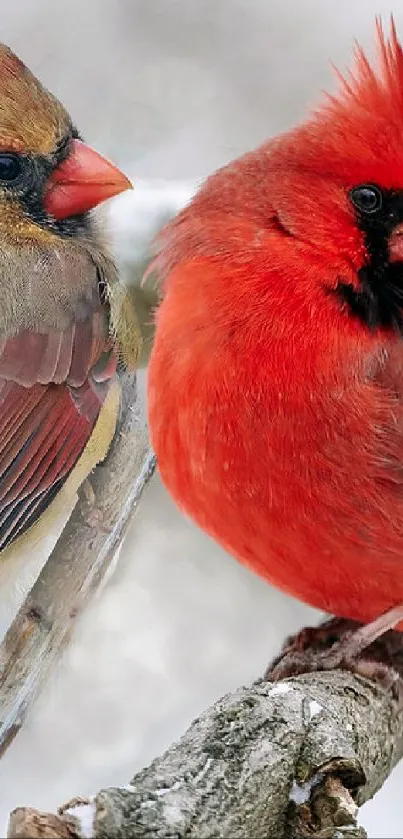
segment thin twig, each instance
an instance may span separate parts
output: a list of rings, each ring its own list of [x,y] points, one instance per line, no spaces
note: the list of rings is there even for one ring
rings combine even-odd
[[[91,476],[91,500],[89,509],[88,493],[82,492],[72,514],[41,573],[23,604],[0,646],[0,753],[3,753],[21,726],[24,718],[48,671],[56,661],[71,632],[74,620],[88,598],[100,584],[124,536],[134,508],[154,469],[155,459],[149,444],[144,413],[137,401],[136,374],[125,374],[122,383],[123,394],[121,416],[113,443],[105,461],[96,468]]]

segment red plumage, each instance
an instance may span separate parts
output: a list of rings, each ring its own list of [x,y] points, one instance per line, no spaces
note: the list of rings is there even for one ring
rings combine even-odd
[[[156,317],[156,337],[149,369],[149,413],[151,432],[162,478],[180,507],[236,557],[278,587],[315,606],[341,616],[368,621],[403,600],[403,333],[396,320],[366,323],[339,293],[341,283],[360,296],[377,254],[373,253],[351,200],[351,190],[362,184],[376,184],[394,208],[403,196],[403,53],[393,25],[389,42],[378,25],[381,65],[377,75],[359,49],[356,74],[343,84],[339,96],[329,98],[305,124],[246,155],[213,175],[194,199],[164,231],[156,266],[164,277],[164,297]],[[398,239],[403,218],[403,197],[401,218],[382,217],[388,251],[383,274],[371,276],[375,297],[386,301],[392,269],[401,273],[402,286],[393,286],[394,298],[403,302],[403,252]]]

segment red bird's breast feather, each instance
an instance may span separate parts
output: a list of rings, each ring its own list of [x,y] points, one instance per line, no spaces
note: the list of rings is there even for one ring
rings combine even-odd
[[[387,41],[379,24],[380,72],[374,70],[360,49],[355,72],[342,81],[342,91],[327,100],[308,121],[215,173],[162,235],[160,255],[154,264],[164,279],[163,298],[156,319],[156,337],[149,367],[149,415],[152,441],[164,482],[179,505],[238,559],[285,591],[325,611],[367,622],[403,600],[403,345],[401,335],[390,326],[365,324],[337,295],[340,281],[354,294],[362,291],[361,269],[369,267],[369,247],[352,205],[351,189],[371,183],[398,196],[403,194],[403,52],[394,27]],[[402,301],[400,285],[395,294]]]
[[[241,561],[285,591],[323,610],[368,622],[403,598],[403,355],[400,338],[368,335],[352,321],[346,329],[345,316],[318,283],[316,296],[293,298],[288,289],[293,275],[281,276],[267,288],[267,272],[277,264],[276,247],[270,242],[270,265],[266,268],[253,236],[242,221],[231,243],[231,256],[199,257],[174,266],[166,281],[165,296],[157,317],[157,333],[149,370],[149,413],[152,438],[162,477],[180,507]],[[319,259],[308,266],[309,275],[326,270]],[[301,272],[304,255],[296,250],[293,270]]]

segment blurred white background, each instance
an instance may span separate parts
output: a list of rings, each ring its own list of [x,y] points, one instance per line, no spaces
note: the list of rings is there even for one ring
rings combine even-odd
[[[354,36],[373,52],[374,14],[383,13],[386,25],[391,11],[403,36],[403,6],[396,0],[341,0],[331,3],[315,0],[81,0],[58,4],[45,0],[18,0],[2,6],[2,37],[65,103],[86,139],[127,168],[141,186],[128,203],[124,199],[112,210],[119,251],[125,259],[151,235],[160,215],[181,205],[198,181],[216,167],[301,118],[333,80],[329,59],[342,68],[350,61]],[[179,736],[197,713],[224,692],[259,675],[285,635],[318,615],[280,594],[243,569],[180,516],[155,477],[144,498],[128,536],[114,577],[81,619],[71,645],[16,740],[0,764],[0,824],[5,824],[10,808],[22,804],[51,809],[73,795],[91,793],[103,786],[128,782],[133,772]],[[399,768],[375,800],[362,810],[362,820],[372,837],[403,837],[401,790],[403,769]]]

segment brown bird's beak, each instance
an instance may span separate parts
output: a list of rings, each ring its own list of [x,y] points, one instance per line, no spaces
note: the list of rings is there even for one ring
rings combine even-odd
[[[45,211],[59,220],[84,213],[109,198],[115,196],[128,189],[132,188],[132,184],[126,176],[116,167],[92,148],[79,140],[73,139],[71,145],[71,150],[68,156],[54,171],[49,178],[44,200]]]

